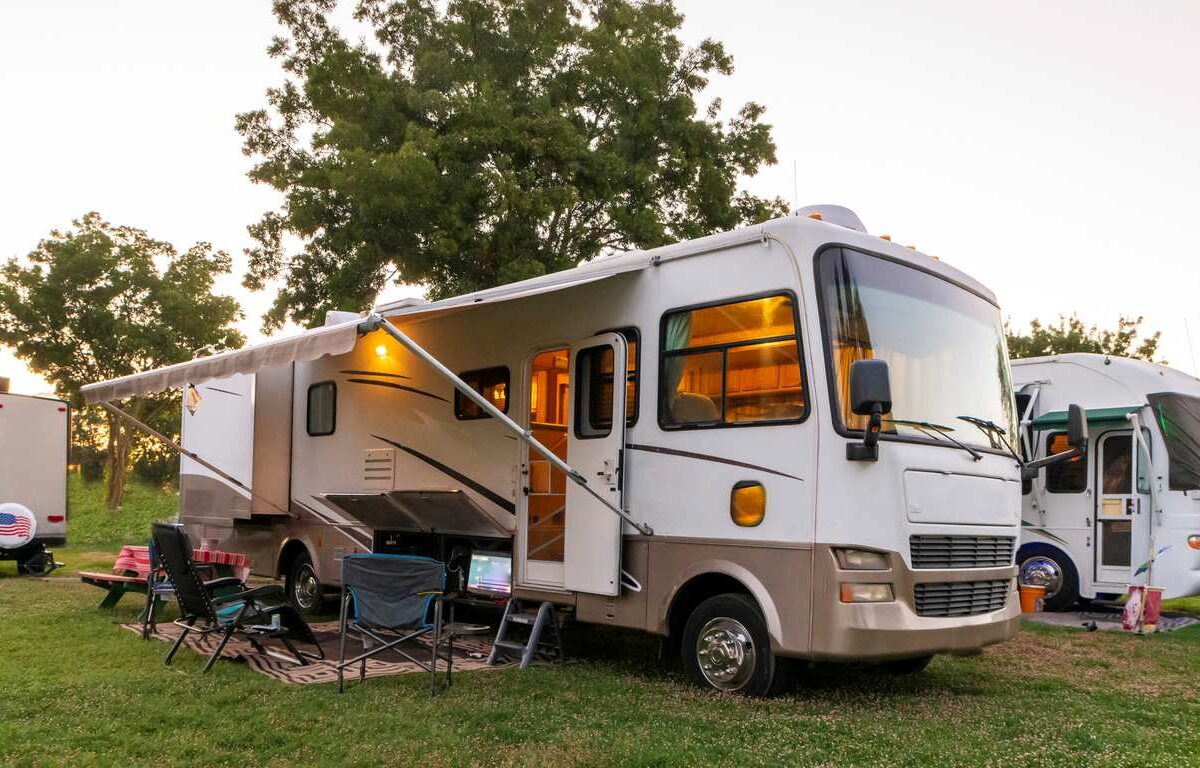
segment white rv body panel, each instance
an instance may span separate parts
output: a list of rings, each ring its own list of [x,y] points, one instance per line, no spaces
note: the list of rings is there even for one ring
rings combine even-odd
[[[1012,361],[1014,384],[1020,394],[1036,395],[1027,422],[1049,413],[1065,411],[1072,402],[1090,411],[1107,408],[1137,416],[1150,457],[1135,449],[1130,459],[1141,482],[1124,490],[1104,489],[1104,474],[1119,441],[1132,445],[1132,424],[1126,416],[1089,424],[1089,446],[1084,483],[1067,492],[1049,488],[1044,469],[1023,497],[1022,547],[1038,544],[1056,549],[1068,556],[1078,575],[1080,597],[1123,593],[1131,583],[1163,587],[1166,598],[1200,594],[1200,551],[1188,546],[1188,537],[1200,535],[1200,490],[1171,490],[1169,482],[1169,457],[1161,426],[1146,397],[1153,393],[1173,393],[1200,398],[1200,380],[1162,365],[1097,354],[1079,353]],[[1128,526],[1129,558],[1121,557],[1118,565],[1105,565],[1105,531]],[[1049,433],[1061,430],[1048,429],[1032,432],[1035,457],[1045,456]]]
[[[9,504],[19,505],[32,513],[35,523],[32,540],[48,545],[65,545],[67,530],[67,478],[69,443],[69,409],[67,403],[58,399],[0,393],[0,505]]]

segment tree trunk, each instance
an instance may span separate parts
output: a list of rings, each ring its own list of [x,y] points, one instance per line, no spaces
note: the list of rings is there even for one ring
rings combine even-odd
[[[132,436],[120,418],[110,412],[109,417],[109,432],[108,445],[109,451],[108,470],[108,482],[106,504],[109,512],[115,512],[119,509],[125,487],[129,449]]]

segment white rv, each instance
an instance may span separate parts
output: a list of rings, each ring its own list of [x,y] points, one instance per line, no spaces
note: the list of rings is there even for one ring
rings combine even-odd
[[[196,536],[250,554],[259,573],[285,577],[296,602],[312,607],[338,582],[341,557],[366,550],[435,553],[467,584],[472,552],[511,558],[511,595],[556,604],[582,622],[641,629],[671,639],[698,684],[762,694],[779,687],[787,658],[887,661],[896,669],[921,669],[938,652],[967,652],[1011,637],[1017,626],[1014,556],[1019,527],[1021,474],[1016,458],[997,444],[994,430],[1015,431],[1014,405],[999,309],[990,290],[943,262],[869,234],[848,209],[826,206],[754,227],[648,251],[605,257],[566,271],[438,302],[405,301],[381,305],[366,317],[333,313],[326,326],[294,337],[84,388],[88,402],[107,402],[154,389],[185,387],[181,516]]]
[[[67,520],[67,474],[69,443],[69,411],[67,403],[56,399],[12,394],[0,390],[0,560],[15,560],[19,573],[39,575],[49,572],[56,565],[47,547],[65,545]]]
[[[1048,608],[1066,608],[1083,598],[1123,594],[1131,583],[1163,587],[1166,598],[1200,594],[1200,380],[1161,365],[1097,354],[1065,354],[1012,362],[1025,454],[1033,460],[1061,447],[1068,401],[1084,406],[1090,430],[1088,455],[1047,467],[1025,484],[1020,548],[1017,559],[1022,582],[1046,586]]]

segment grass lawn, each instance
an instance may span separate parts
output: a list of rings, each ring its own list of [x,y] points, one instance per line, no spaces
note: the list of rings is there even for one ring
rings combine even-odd
[[[140,605],[132,597],[109,613],[95,609],[102,594],[62,574],[108,563],[122,537],[141,542],[146,531],[114,523],[120,534],[81,524],[96,537],[57,554],[68,566],[50,579],[15,578],[13,566],[0,563],[0,765],[396,765],[591,764],[604,765],[1128,765],[1200,765],[1200,627],[1151,638],[1026,626],[1015,640],[968,658],[939,657],[920,677],[892,678],[868,669],[830,668],[811,673],[791,695],[765,702],[708,694],[689,687],[676,667],[659,663],[652,639],[584,627],[567,634],[571,663],[553,667],[460,674],[452,690],[432,698],[422,677],[376,679],[339,696],[333,686],[289,687],[227,661],[201,677],[201,658],[183,651],[172,668],[162,666],[166,643],[142,641],[117,625],[134,619]],[[72,537],[86,515],[77,505],[72,516]],[[137,511],[144,523],[162,512],[160,507]]]

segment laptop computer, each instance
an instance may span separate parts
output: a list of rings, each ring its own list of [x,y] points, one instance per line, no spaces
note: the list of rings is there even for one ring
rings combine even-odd
[[[496,553],[472,552],[466,587],[467,592],[476,594],[494,596],[509,596],[512,590],[512,559],[510,555]]]

